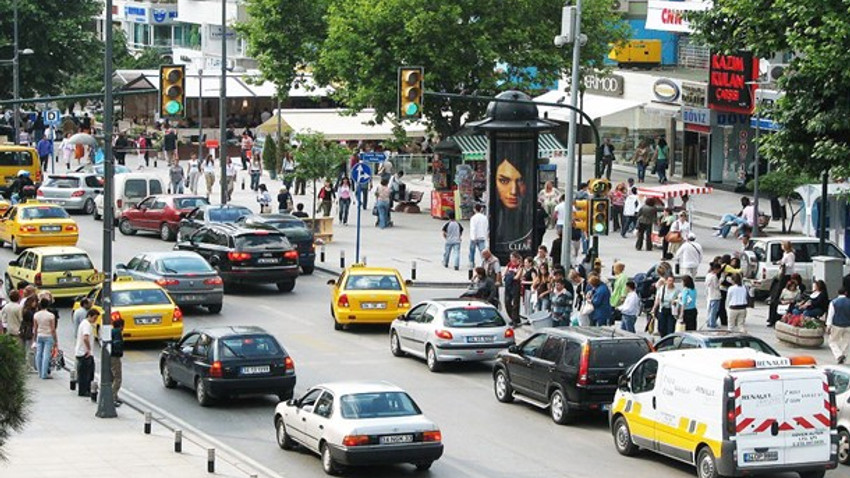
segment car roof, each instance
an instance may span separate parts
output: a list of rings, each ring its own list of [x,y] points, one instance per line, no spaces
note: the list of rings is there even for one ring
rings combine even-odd
[[[556,335],[565,337],[572,336],[577,336],[584,339],[593,340],[622,339],[637,339],[645,341],[644,337],[622,330],[617,327],[605,326],[601,327],[591,326],[569,326],[571,327],[556,328],[552,327],[543,329],[543,331],[551,335]]]
[[[10,144],[0,144],[0,150],[7,151],[35,151],[35,148]]]
[[[425,301],[421,303],[431,303],[443,308],[456,308],[460,307],[469,308],[491,308],[495,309],[495,307],[491,304],[482,300],[465,298],[438,298]]]
[[[793,243],[796,242],[815,242],[815,243],[819,242],[819,238],[807,237],[803,236],[785,235],[772,235],[768,237],[761,237],[751,238],[752,241],[761,242],[775,242],[788,241]]]
[[[275,228],[271,227],[255,228],[257,227],[245,227],[240,224],[230,223],[225,223],[213,222],[204,227],[211,228],[224,229],[226,233],[238,236],[245,235],[269,235],[286,237],[282,232]]]
[[[229,203],[225,204],[207,204],[199,206],[197,208],[212,209],[250,209],[245,206],[238,205],[234,205]]]
[[[686,367],[682,363],[692,362],[699,365],[699,369],[704,370],[714,368],[721,368],[724,361],[735,359],[762,359],[770,361],[776,361],[778,357],[749,348],[693,348],[652,353],[653,357],[657,360],[662,360],[675,361],[679,366]]]
[[[63,209],[61,206],[47,202],[40,201],[36,200],[29,200],[23,203],[19,203],[15,206],[20,209],[24,208],[43,207],[47,207]]]
[[[351,275],[363,275],[396,274],[401,275],[397,269],[393,268],[377,267],[373,267],[361,265],[352,265],[345,269]]]
[[[82,178],[90,176],[99,176],[93,172],[89,172],[81,171],[83,172],[78,172],[56,173],[47,175],[48,178],[65,178],[67,177]]]
[[[80,248],[71,246],[46,246],[44,247],[40,247],[30,248],[29,251],[42,256],[51,255],[78,254],[84,254],[88,256],[88,253],[84,250]]]
[[[154,194],[153,196],[159,198],[168,198],[172,199],[185,198],[191,198],[206,199],[206,197],[201,195],[193,194]]]
[[[264,329],[258,326],[236,325],[230,326],[220,326],[202,327],[193,329],[192,332],[196,332],[203,333],[212,337],[219,338],[240,335],[254,335],[258,334],[271,335]]]
[[[664,337],[662,339],[672,336],[691,336],[704,339],[725,338],[744,338],[742,337],[757,339],[759,338],[743,332],[723,329],[716,329],[714,330],[702,330],[696,331],[674,332],[674,333]]]
[[[317,387],[321,387],[331,391],[338,395],[364,393],[387,392],[406,392],[401,388],[388,382],[378,381],[364,381],[360,382],[350,381],[342,381],[338,382],[333,382],[318,384]]]

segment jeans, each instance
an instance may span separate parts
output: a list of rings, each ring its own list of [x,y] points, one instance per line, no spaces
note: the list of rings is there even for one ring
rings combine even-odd
[[[638,223],[638,228],[636,244],[636,249],[639,250],[643,247],[644,241],[646,242],[646,251],[652,251],[652,241],[651,237],[652,231],[652,224],[642,224]]]
[[[171,188],[172,194],[183,194],[184,192],[184,185],[182,180],[178,181],[175,181],[171,183]]]
[[[637,217],[635,216],[623,216],[623,223],[620,232],[621,237],[625,237],[627,233],[631,232],[635,229]]]
[[[260,182],[261,172],[260,170],[251,170],[250,174],[251,184],[250,182],[250,187],[252,191],[257,191]]]
[[[659,309],[657,325],[660,337],[664,337],[671,334],[675,331],[675,324],[676,320],[673,316],[671,308],[664,307]]]
[[[40,378],[44,379],[48,378],[50,363],[54,341],[52,336],[37,336],[37,348],[35,361]]]
[[[551,302],[548,296],[547,297],[539,298],[538,299],[536,303],[536,309],[538,312],[543,311],[549,311],[550,309],[550,302]]]
[[[622,314],[621,317],[621,329],[627,331],[634,333],[636,332],[635,329],[636,316],[632,315],[628,315]]]
[[[469,249],[469,262],[470,266],[474,267],[475,263],[475,254],[476,248],[481,254],[486,247],[486,239],[471,239]]]
[[[460,256],[460,243],[450,243],[446,242],[444,246],[443,259],[443,263],[444,267],[448,267],[449,261],[452,255],[453,250],[454,252],[454,268],[459,270]]]
[[[389,201],[385,200],[378,200],[376,204],[377,209],[378,213],[378,224],[379,228],[383,229],[389,226]]]
[[[741,228],[748,226],[749,224],[746,220],[740,217],[736,216],[732,214],[725,214],[721,220],[720,233],[721,237],[726,238],[730,232],[733,226],[738,226],[739,230],[744,230]],[[739,236],[742,234],[738,234]]]
[[[665,183],[668,181],[667,174],[667,167],[665,164],[662,168],[662,166],[658,165],[657,168],[657,175],[660,183]]]
[[[707,327],[711,329],[718,328],[717,320],[719,313],[721,305],[722,300],[716,299],[718,300],[709,300],[708,307]]]
[[[340,198],[338,204],[338,213],[340,222],[346,225],[348,221],[349,207],[350,209],[351,200],[350,198]]]
[[[624,222],[624,214],[623,216],[624,208],[622,205],[611,205],[611,211],[613,226],[613,231],[616,232],[620,230]]]
[[[646,168],[646,164],[642,163],[643,162],[638,162],[637,165],[637,170],[638,182],[644,182],[645,180]]]
[[[369,193],[368,195],[369,188],[367,187],[358,186],[358,188],[360,196],[360,202],[363,210],[367,210],[368,208],[368,201]]]

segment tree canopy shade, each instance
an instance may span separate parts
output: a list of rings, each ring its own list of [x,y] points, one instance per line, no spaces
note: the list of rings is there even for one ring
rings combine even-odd
[[[784,125],[781,131],[763,137],[763,153],[767,157],[781,162],[789,172],[805,172],[816,176],[826,170],[846,177],[850,172],[850,72],[850,19],[846,0],[715,0],[713,9],[692,13],[690,18],[696,31],[696,39],[705,43],[714,51],[731,52],[739,50],[752,51],[755,57],[768,58],[777,53],[795,53],[777,86],[787,94],[776,103],[771,112],[774,119]]]
[[[0,426],[0,460],[7,459],[2,448],[11,435],[12,431],[18,431],[22,429],[27,419],[27,409],[29,398],[26,386],[26,375],[24,350],[18,338],[10,335],[0,335],[0,376]]]
[[[347,159],[351,153],[347,148],[338,142],[326,140],[322,133],[307,131],[295,135],[295,140],[298,145],[293,154],[296,165],[295,176],[306,181],[313,181],[314,185],[317,180],[327,179],[333,183],[340,171],[344,169]],[[313,219],[316,215],[316,197],[319,187],[314,187]]]

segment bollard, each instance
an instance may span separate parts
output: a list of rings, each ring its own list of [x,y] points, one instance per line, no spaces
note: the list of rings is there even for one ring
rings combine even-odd
[[[340,267],[341,269],[345,269],[345,255],[344,251],[340,251]]]
[[[146,434],[150,434],[151,432],[151,428],[152,416],[151,412],[145,412],[144,415],[144,433]]]
[[[416,280],[417,276],[416,277],[417,266],[416,261],[412,261],[411,268],[411,280]]]
[[[77,383],[77,374],[75,369],[72,369],[70,373],[70,390],[74,391],[75,389],[76,391]]]
[[[99,386],[98,387],[98,383],[99,382],[93,381],[90,386],[90,395],[91,401],[96,403],[97,401],[98,390]]]
[[[215,471],[215,450],[214,448],[210,448],[206,451],[208,452],[207,463],[207,469],[208,473],[214,473]]]
[[[244,190],[245,190],[245,180],[243,176],[241,183],[241,189]]]
[[[320,250],[320,262],[324,263],[325,261],[325,259],[326,249],[324,244],[322,244]]]
[[[179,430],[175,430],[174,441],[174,452],[177,453],[182,453],[182,430],[177,429]]]

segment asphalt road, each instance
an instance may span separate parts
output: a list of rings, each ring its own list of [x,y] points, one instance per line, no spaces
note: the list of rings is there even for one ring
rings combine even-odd
[[[604,415],[589,416],[572,426],[556,426],[546,413],[524,404],[500,404],[492,394],[491,364],[466,364],[450,367],[441,374],[431,374],[422,361],[410,358],[394,358],[389,351],[386,328],[370,327],[335,333],[328,310],[329,291],[326,281],[331,277],[318,272],[312,276],[301,276],[293,293],[281,294],[272,286],[244,287],[227,294],[221,314],[211,315],[201,310],[186,310],[185,325],[187,330],[201,325],[246,324],[262,326],[278,338],[294,358],[298,378],[297,395],[316,383],[340,380],[386,380],[407,389],[428,416],[437,422],[443,431],[445,454],[425,476],[444,477],[598,477],[603,469],[605,477],[689,477],[695,474],[694,468],[646,452],[637,458],[620,457],[615,451]],[[277,399],[271,396],[222,401],[210,408],[201,408],[188,389],[167,390],[161,384],[157,365],[162,343],[128,344],[124,366],[124,388],[286,477],[324,477],[318,458],[306,453],[281,451],[275,443],[272,419]],[[154,235],[123,236],[117,233],[115,262],[125,262],[138,252],[170,249],[174,244],[162,242]],[[82,232],[79,244],[100,265],[102,222],[95,223],[90,217],[76,216]],[[410,465],[353,469],[351,476],[390,477],[419,475]],[[69,304],[64,304],[60,326],[60,345],[69,352],[73,345],[72,332],[68,326]],[[459,291],[415,288],[410,292],[414,301],[437,297],[457,296]],[[8,249],[1,250],[0,259],[9,260],[14,257]]]

